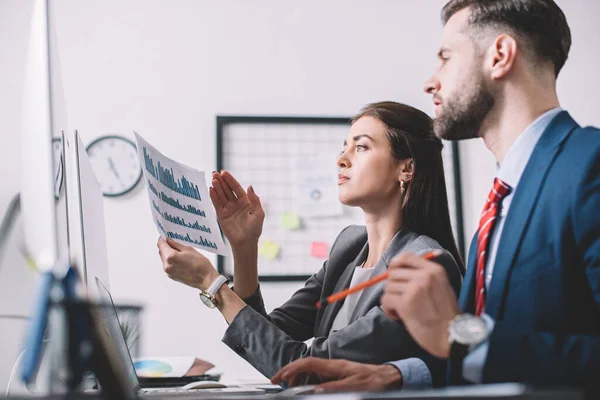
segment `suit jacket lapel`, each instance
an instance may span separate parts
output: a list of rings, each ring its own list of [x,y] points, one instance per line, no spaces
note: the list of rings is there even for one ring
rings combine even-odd
[[[476,264],[476,251],[477,247],[478,233],[476,232],[471,242],[468,258],[468,263],[459,299],[459,306],[463,312],[474,313],[474,295],[473,291],[474,287]]]
[[[518,253],[521,241],[528,224],[550,166],[559,151],[561,143],[577,125],[567,112],[560,112],[551,122],[536,145],[518,184],[507,215],[501,235],[493,272],[492,280],[486,298],[485,313],[489,315],[494,319],[498,319],[501,314],[501,306],[505,293],[505,286],[511,269]]]
[[[347,266],[336,284],[332,294],[336,293],[349,287],[352,279],[355,268],[359,265],[366,259],[368,252],[368,243],[367,241],[354,261]],[[344,301],[338,301],[332,304],[328,304],[325,309],[323,315],[320,332],[323,334],[328,335],[335,318]]]
[[[393,257],[398,254],[399,250],[403,248],[407,245],[408,236],[406,234],[407,231],[400,229],[393,237],[383,254],[381,258],[376,265],[371,275],[372,278],[387,271],[390,262]],[[371,308],[372,306],[371,298],[377,294],[382,288],[385,282],[381,282],[377,284],[364,289],[361,293],[355,309],[350,319],[350,323],[366,312],[365,308]]]

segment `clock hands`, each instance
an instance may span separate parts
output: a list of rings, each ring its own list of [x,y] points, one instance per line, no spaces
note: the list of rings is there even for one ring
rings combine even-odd
[[[113,161],[111,157],[108,158],[109,166],[110,168],[118,180],[120,177],[116,169]]]
[[[91,143],[86,149],[94,168],[98,168],[97,174],[98,182],[104,195],[110,197],[120,196],[132,190],[139,182],[143,174],[139,160],[135,143],[128,139],[117,135],[106,135],[98,138]]]

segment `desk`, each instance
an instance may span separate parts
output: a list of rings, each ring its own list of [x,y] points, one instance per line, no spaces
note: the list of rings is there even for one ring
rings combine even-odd
[[[496,400],[505,399],[519,400],[540,399],[557,399],[574,400],[584,399],[584,392],[582,388],[538,389],[534,389],[525,385],[512,383],[496,384],[478,385],[416,391],[412,390],[383,392],[377,393],[355,393],[357,399],[364,400],[407,399],[417,399],[421,400],[434,399],[460,399],[467,398],[471,400],[477,400],[492,399]],[[316,400],[314,396],[311,400]]]
[[[435,400],[446,399],[493,400],[534,400],[549,399],[580,400],[585,398],[582,388],[544,389],[535,389],[519,384],[499,384],[497,385],[486,385],[425,390],[421,391],[393,391],[373,393],[365,392],[353,392],[330,394],[296,396],[295,399],[322,400],[376,400],[399,399]],[[278,394],[252,395],[240,395],[221,393],[208,393],[188,394],[173,396],[148,396],[143,399],[167,400],[182,399],[186,400],[193,399],[267,399],[271,400],[288,399],[284,391]],[[74,395],[67,398],[71,400],[107,400],[100,396],[94,395]],[[11,397],[7,399],[16,400],[31,399],[42,400],[62,400],[66,398],[59,396],[50,396],[48,397]]]

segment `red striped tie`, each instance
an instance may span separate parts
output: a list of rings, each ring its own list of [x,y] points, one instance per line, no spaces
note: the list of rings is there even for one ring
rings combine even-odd
[[[489,242],[495,225],[495,221],[503,198],[510,193],[512,187],[495,177],[494,185],[487,198],[480,220],[478,235],[477,252],[476,275],[475,312],[477,316],[480,316],[485,306],[485,267],[489,246]]]

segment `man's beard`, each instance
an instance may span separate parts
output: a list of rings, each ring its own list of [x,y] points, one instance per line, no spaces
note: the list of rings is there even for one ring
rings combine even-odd
[[[449,99],[443,103],[443,107],[441,115],[434,120],[434,131],[439,138],[447,140],[458,140],[469,139],[479,137],[481,127],[485,118],[494,105],[495,100],[491,92],[480,75],[478,82],[471,84],[470,87],[465,86],[457,91],[454,99]]]

